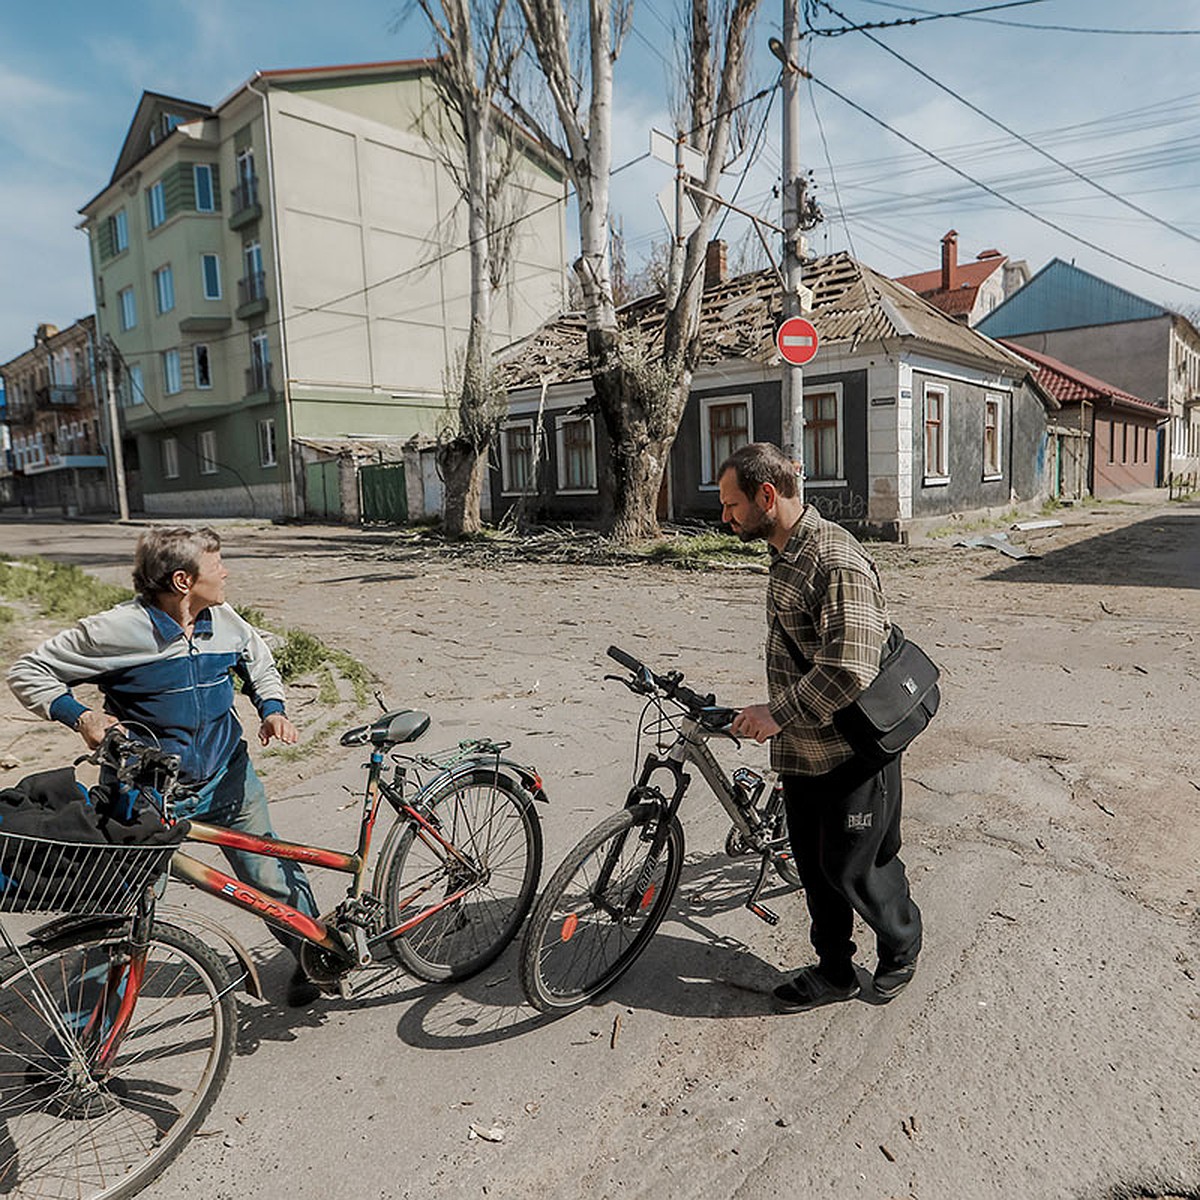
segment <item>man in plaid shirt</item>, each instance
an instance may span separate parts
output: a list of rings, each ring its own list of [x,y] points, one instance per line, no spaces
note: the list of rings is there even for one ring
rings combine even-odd
[[[718,477],[723,519],[743,541],[765,538],[770,546],[766,656],[769,703],[743,708],[731,726],[733,733],[771,743],[771,762],[782,778],[791,841],[810,911],[812,942],[819,960],[774,990],[780,1006],[796,1012],[856,996],[861,991],[854,965],[853,919],[856,911],[876,935],[878,956],[873,989],[884,1002],[898,995],[913,977],[922,937],[921,915],[910,895],[903,862],[899,859],[902,791],[900,755],[881,765],[859,757],[832,724],[833,714],[853,701],[876,676],[891,625],[876,568],[860,544],[844,528],[826,520],[799,498],[795,465],[773,444],[755,443],[739,448],[722,466]]]

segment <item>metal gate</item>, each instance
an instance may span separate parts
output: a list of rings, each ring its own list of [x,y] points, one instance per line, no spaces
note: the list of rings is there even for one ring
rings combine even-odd
[[[306,464],[305,473],[305,505],[307,515],[324,519],[341,520],[342,510],[339,481],[340,463],[337,459]]]
[[[403,524],[408,518],[404,463],[388,463],[360,467],[359,473],[361,504],[361,519],[363,523]]]

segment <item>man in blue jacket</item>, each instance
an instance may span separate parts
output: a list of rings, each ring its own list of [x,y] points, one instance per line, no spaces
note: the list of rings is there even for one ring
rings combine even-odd
[[[9,685],[24,707],[76,730],[90,749],[99,745],[109,727],[121,723],[136,735],[148,730],[163,749],[181,755],[181,781],[190,793],[176,803],[176,817],[195,818],[250,834],[273,837],[265,791],[255,771],[234,708],[233,673],[239,677],[260,718],[259,742],[294,744],[300,735],[285,713],[283,685],[269,649],[261,635],[225,603],[226,570],[221,561],[219,536],[212,529],[154,528],[144,532],[137,543],[133,576],[137,598],[85,619],[16,661],[7,675]],[[308,914],[318,915],[308,879],[298,864],[225,849],[236,877]],[[318,993],[297,965],[286,992],[289,1005],[309,1004]],[[71,693],[73,685],[93,683],[104,698],[103,711],[88,708]],[[272,933],[294,953],[299,949],[296,939],[272,928]]]

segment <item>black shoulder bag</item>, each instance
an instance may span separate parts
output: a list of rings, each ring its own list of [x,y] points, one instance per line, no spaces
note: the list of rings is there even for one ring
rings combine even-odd
[[[853,702],[833,714],[832,723],[859,757],[882,762],[900,753],[926,728],[937,711],[940,702],[939,669],[919,646],[907,639],[898,625],[893,624],[876,677]],[[813,666],[776,616],[777,626],[794,661],[806,672]]]

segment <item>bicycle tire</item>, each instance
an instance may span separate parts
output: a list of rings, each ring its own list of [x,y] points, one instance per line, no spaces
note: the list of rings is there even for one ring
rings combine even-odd
[[[10,1198],[124,1200],[140,1191],[174,1161],[210,1110],[228,1074],[236,1042],[236,1010],[228,975],[217,953],[185,930],[156,922],[136,1009],[103,1084],[71,1068],[72,1047],[85,1059],[95,1058],[98,1039],[85,1039],[81,1027],[90,1012],[114,1013],[122,988],[111,984],[129,950],[129,927],[71,934],[48,944],[33,944],[0,960],[0,1192]]]
[[[459,779],[434,799],[426,815],[461,854],[483,867],[483,878],[460,899],[387,943],[392,953],[412,975],[430,982],[454,982],[474,975],[492,963],[514,938],[533,903],[542,864],[542,833],[532,797],[516,783],[494,771],[482,769]],[[393,853],[381,860],[382,885],[378,893],[384,902],[387,927],[395,927],[414,914],[413,896],[449,895],[463,884],[455,861],[430,840],[420,836],[416,822],[406,820]]]
[[[764,818],[771,840],[788,839],[788,832],[785,807],[781,795],[769,798],[764,811]],[[803,886],[789,840],[785,849],[772,855],[772,864],[779,878],[791,887],[799,889]]]
[[[520,974],[522,987],[528,1001],[541,1012],[561,1012],[582,1006],[609,988],[632,966],[662,922],[679,882],[684,850],[683,828],[672,816],[661,858],[632,915],[624,910],[646,862],[650,843],[644,834],[661,812],[655,805],[640,804],[616,813],[591,830],[562,861],[534,908],[522,947]],[[612,863],[604,899],[607,910],[599,905],[593,889],[611,855]]]

